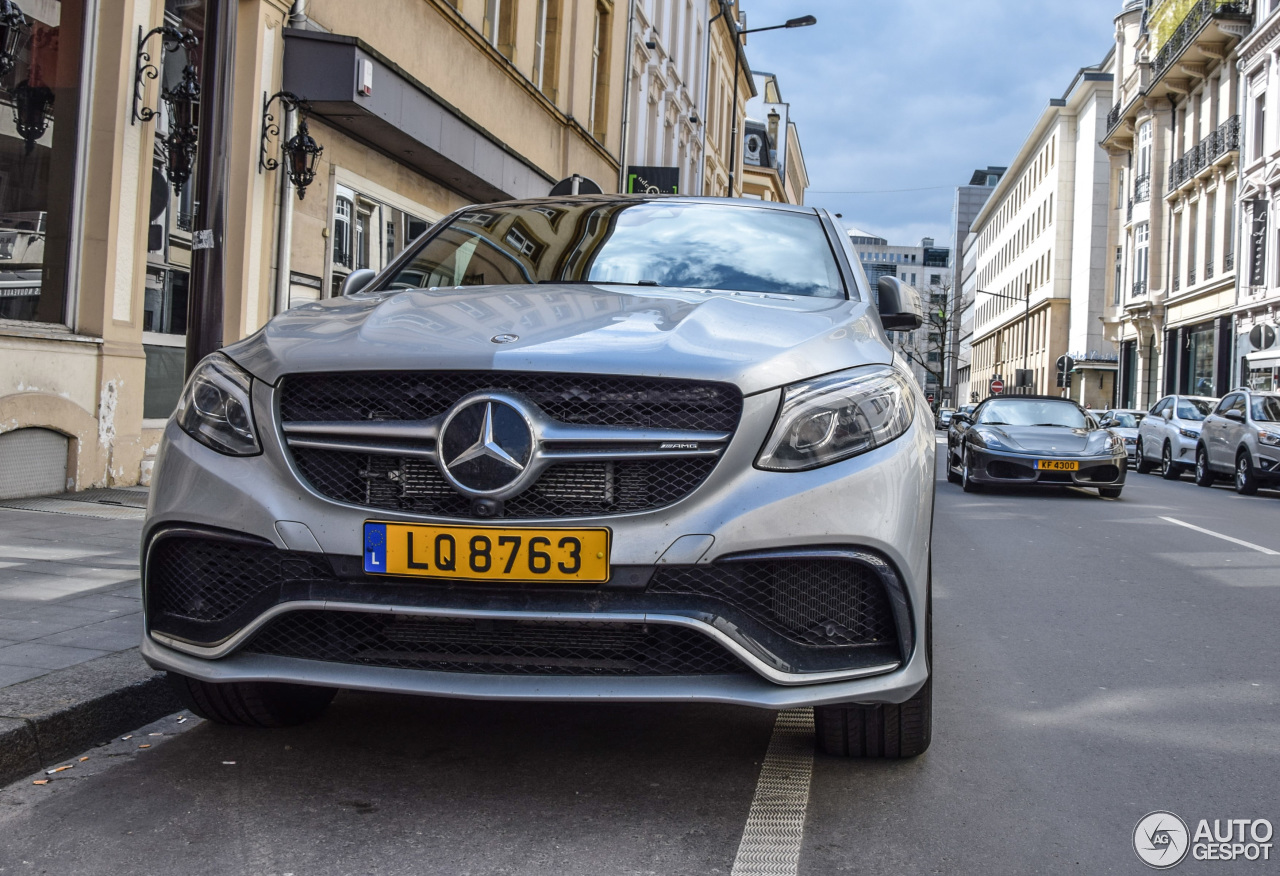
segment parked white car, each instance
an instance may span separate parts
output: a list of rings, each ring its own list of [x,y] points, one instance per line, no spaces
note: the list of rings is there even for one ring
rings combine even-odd
[[[1196,447],[1199,440],[1203,422],[1218,403],[1218,399],[1198,396],[1170,395],[1157,402],[1139,425],[1136,452],[1136,468],[1139,473],[1149,473],[1157,468],[1164,479],[1178,480],[1183,472],[1194,469]]]

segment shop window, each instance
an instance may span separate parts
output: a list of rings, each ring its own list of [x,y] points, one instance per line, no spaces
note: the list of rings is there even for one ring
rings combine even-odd
[[[333,254],[333,263],[349,270],[353,267],[352,249],[352,220],[354,209],[354,205],[350,198],[340,196],[336,199],[335,207]]]
[[[0,131],[0,318],[61,324],[67,320],[66,302],[69,279],[66,272],[72,232],[72,203],[78,156],[78,132],[84,0],[64,0],[60,3],[21,4],[25,12],[18,39],[16,66],[0,83],[0,97],[5,105],[0,111],[9,117]],[[21,116],[23,124],[15,126],[14,117]]]

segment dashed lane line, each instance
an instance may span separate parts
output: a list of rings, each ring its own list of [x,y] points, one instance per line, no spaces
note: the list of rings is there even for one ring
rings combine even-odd
[[[793,876],[797,874],[812,773],[814,720],[812,708],[785,710],[778,714],[737,854],[731,872],[731,876]]]
[[[1206,529],[1169,517],[1162,516],[1158,519],[1192,530],[1272,556],[1280,556],[1280,552],[1246,541]]]

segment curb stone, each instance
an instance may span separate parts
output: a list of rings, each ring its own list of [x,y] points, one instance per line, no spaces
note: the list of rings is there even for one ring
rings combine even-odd
[[[137,648],[102,657],[27,681],[0,689],[0,786],[67,759],[122,732],[126,732],[181,709],[182,704],[164,679],[164,674],[148,668]]]

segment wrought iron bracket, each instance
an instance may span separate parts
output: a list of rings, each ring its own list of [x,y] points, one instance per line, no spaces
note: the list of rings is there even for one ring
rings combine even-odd
[[[271,138],[279,138],[281,134],[280,123],[271,112],[271,104],[278,100],[284,112],[300,111],[304,118],[311,112],[311,106],[308,100],[291,92],[282,90],[269,97],[264,94],[261,135],[260,143],[259,172],[278,170],[281,161],[269,155],[269,145]]]
[[[146,80],[157,80],[160,75],[159,64],[163,62],[164,51],[175,51],[179,48],[193,49],[198,46],[199,40],[190,29],[184,31],[169,25],[165,25],[153,29],[145,34],[140,26],[135,68],[134,97],[131,124],[150,121],[157,115],[158,111],[145,105]],[[161,48],[159,60],[154,61],[146,46],[155,35],[161,35]]]

